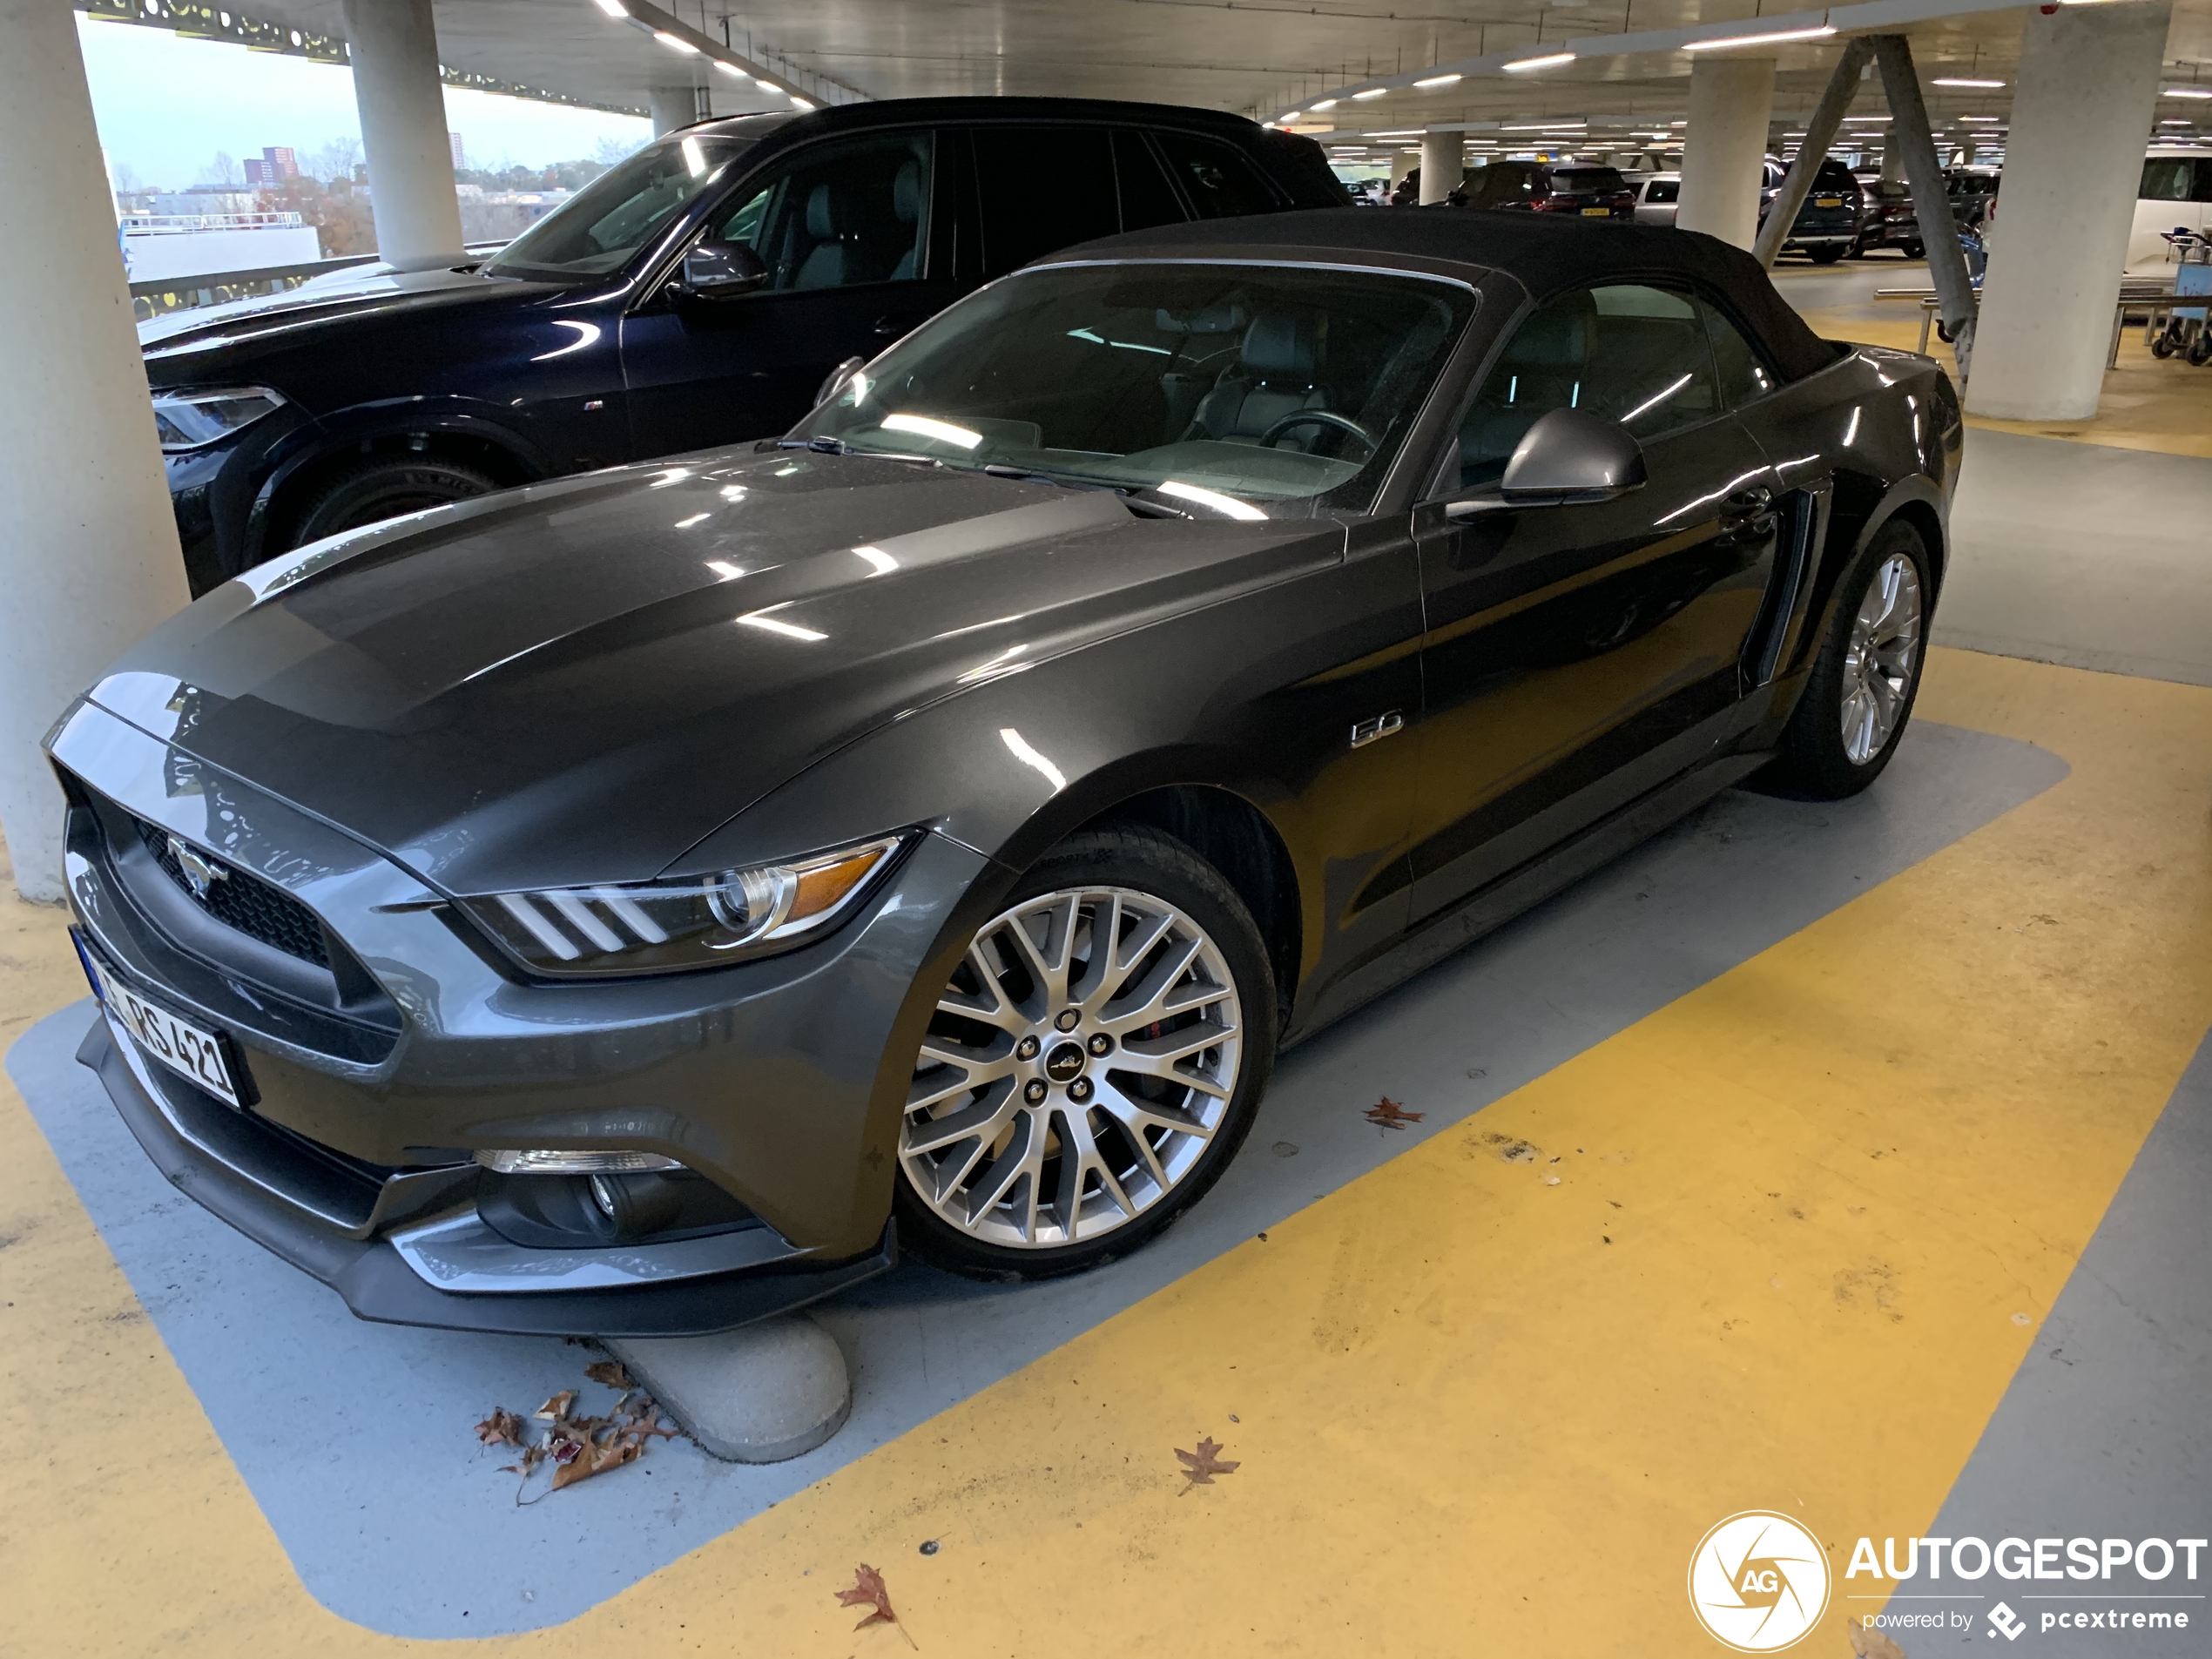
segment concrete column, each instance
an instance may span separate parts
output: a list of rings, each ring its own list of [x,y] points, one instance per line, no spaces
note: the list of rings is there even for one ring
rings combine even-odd
[[[1754,252],[1763,265],[1770,269],[1808,194],[1813,179],[1826,158],[1843,118],[1859,87],[1861,69],[1871,60],[1871,47],[1864,37],[1849,39],[1813,115],[1808,119],[1805,134],[1758,235]]]
[[[701,118],[698,89],[688,86],[651,89],[648,94],[649,110],[655,137],[687,126]]]
[[[1420,201],[1424,206],[1441,202],[1460,184],[1464,170],[1463,153],[1463,135],[1458,132],[1432,132],[1422,134],[1420,165],[1421,171]]]
[[[2171,9],[2166,0],[2024,12],[2021,56],[2004,173],[1966,404],[1973,414],[2017,420],[2077,420],[2093,416],[2097,409],[2120,279],[2124,267],[2146,140],[2153,127]]]
[[[431,0],[341,0],[380,257],[401,269],[422,269],[460,261],[462,237],[442,95]]]
[[[50,903],[62,899],[62,798],[37,744],[63,708],[140,634],[187,602],[187,591],[118,241],[116,220],[71,10],[44,0],[0,0],[0,152],[22,162],[0,172],[0,290],[17,310],[17,324],[0,331],[0,816],[19,893]]]
[[[1771,116],[1776,64],[1773,58],[1731,54],[1697,57],[1691,71],[1677,226],[1706,233],[1748,250],[1753,246],[1757,233],[1764,162]]]
[[[1880,165],[1879,178],[1882,182],[1899,182],[1905,179],[1904,154],[1896,124],[1892,121],[1884,131],[1882,159]]]

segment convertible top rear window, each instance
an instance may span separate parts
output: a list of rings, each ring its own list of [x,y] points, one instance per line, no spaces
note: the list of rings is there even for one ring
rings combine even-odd
[[[1366,509],[1475,303],[1463,286],[1386,273],[1299,266],[1134,264],[1045,267],[1011,277],[953,308],[852,379],[793,435],[836,441],[856,450],[921,454],[954,466],[1011,468],[1069,482],[1151,493],[1238,516],[1259,516],[1275,503]]]

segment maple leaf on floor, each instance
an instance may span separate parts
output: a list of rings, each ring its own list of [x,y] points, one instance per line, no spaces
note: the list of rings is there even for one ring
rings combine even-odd
[[[1406,1112],[1399,1103],[1385,1096],[1375,1105],[1366,1109],[1365,1115],[1369,1121],[1383,1127],[1402,1130],[1406,1123],[1422,1121],[1426,1113]]]
[[[918,1652],[918,1644],[898,1619],[889,1602],[887,1586],[880,1570],[862,1563],[857,1568],[855,1587],[836,1592],[838,1602],[845,1607],[868,1605],[873,1609],[853,1628],[856,1631],[874,1623],[887,1623],[897,1627],[908,1642]]]
[[[523,1420],[502,1405],[491,1407],[491,1415],[476,1426],[476,1438],[488,1446],[520,1446],[523,1442]]]
[[[1190,1486],[1212,1484],[1212,1476],[1234,1472],[1239,1466],[1239,1462],[1218,1460],[1217,1454],[1224,1447],[1208,1437],[1199,1440],[1196,1453],[1176,1448],[1175,1454],[1186,1467],[1184,1472],[1188,1484],[1184,1490],[1188,1492]]]
[[[577,1397],[575,1390],[568,1390],[557,1393],[550,1398],[533,1415],[536,1420],[557,1423],[564,1422]]]
[[[605,1360],[585,1366],[584,1374],[589,1379],[621,1392],[627,1392],[636,1386],[619,1361]]]

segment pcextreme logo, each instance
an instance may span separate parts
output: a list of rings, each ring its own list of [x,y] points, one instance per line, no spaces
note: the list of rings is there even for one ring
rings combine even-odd
[[[1799,1522],[1776,1512],[1746,1511],[1723,1520],[1705,1534],[1694,1551],[1689,1575],[1689,1599],[1696,1616],[1710,1634],[1727,1647],[1745,1653],[1769,1653],[1786,1649],[1801,1640],[1818,1622],[1828,1603],[1831,1579],[1825,1553],[1817,1538]]]

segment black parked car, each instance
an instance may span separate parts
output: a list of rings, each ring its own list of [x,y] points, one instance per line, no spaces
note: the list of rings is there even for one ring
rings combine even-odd
[[[1500,160],[1467,171],[1463,185],[1447,199],[1451,206],[1527,211],[1598,219],[1630,219],[1635,216],[1635,194],[1615,167],[1602,164],[1564,161],[1554,163]]]
[[[484,264],[416,274],[327,279],[289,293],[160,318],[140,327],[188,570],[196,593],[273,554],[340,530],[524,482],[785,429],[810,407],[826,374],[848,355],[870,355],[980,282],[1058,247],[1120,230],[1348,201],[1314,142],[1216,112],[1131,104],[1028,98],[887,101],[705,123],[655,143],[610,171]]]
[[[786,438],[537,484],[332,540],[245,573],[153,633],[71,710],[49,742],[68,798],[68,877],[82,948],[107,1013],[82,1051],[152,1157],[180,1188],[381,1319],[510,1331],[628,1334],[717,1329],[802,1302],[883,1267],[901,1242],[958,1269],[1003,1278],[1072,1271],[1137,1246],[1208,1189],[1249,1131],[1276,1054],[1755,772],[1823,798],[1859,791],[1883,772],[1909,718],[1944,561],[1962,424],[1951,384],[1927,358],[1816,339],[1746,253],[1692,233],[1518,215],[1341,211],[1173,226],[1088,245],[987,287],[851,374]]]
[[[1908,260],[1920,260],[1925,253],[1908,182],[1899,179],[1882,179],[1878,173],[1870,173],[1860,179],[1863,205],[1858,234],[1851,253],[1855,259],[1877,249],[1893,248]]]
[[[1817,264],[1831,264],[1841,260],[1859,243],[1863,205],[1860,183],[1844,163],[1831,158],[1824,160],[1815,173],[1811,185],[1783,247],[1804,253]],[[1762,226],[1786,176],[1786,163],[1770,157],[1765,163],[1759,217]]]

